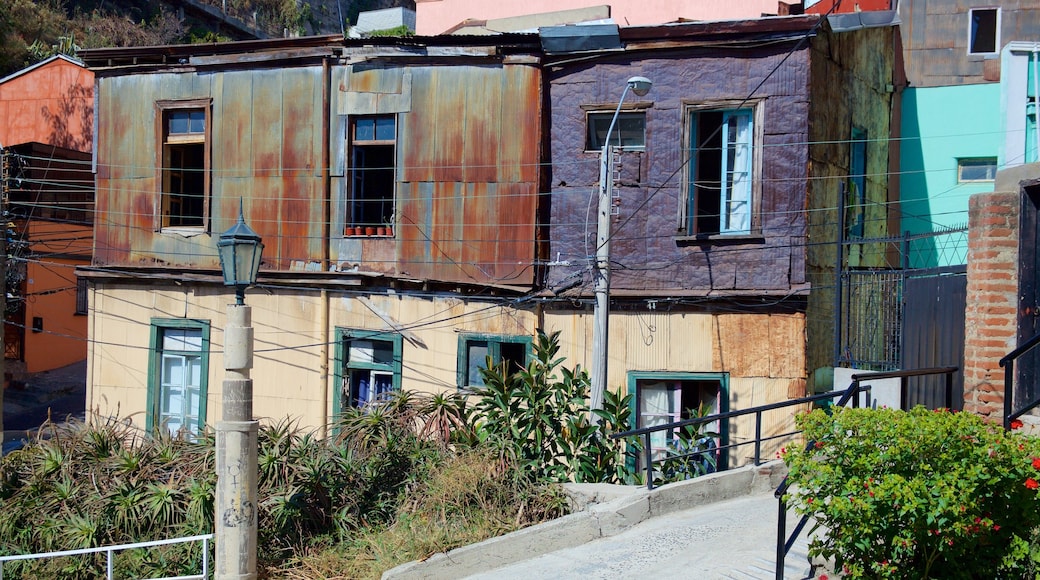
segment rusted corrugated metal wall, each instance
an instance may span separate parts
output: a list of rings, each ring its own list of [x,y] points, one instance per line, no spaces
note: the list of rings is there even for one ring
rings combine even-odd
[[[223,72],[140,74],[99,79],[99,105],[97,237],[95,259],[97,265],[162,265],[207,268],[219,268],[215,246],[218,236],[235,222],[241,198],[247,223],[264,238],[264,269],[290,269],[295,264],[322,259],[322,229],[321,128],[322,124],[321,67],[307,67]],[[157,100],[211,99],[211,200],[208,236],[161,233],[158,220],[161,130],[157,121]]]
[[[349,126],[350,115],[398,110],[395,240],[364,239],[333,246],[332,262],[350,263],[352,258],[364,268],[412,278],[469,283],[528,285],[534,282],[535,226],[540,171],[541,77],[539,67],[527,64],[385,65],[347,71],[341,89],[361,95],[338,109],[346,119],[339,126]],[[345,181],[334,187],[343,197],[339,205],[349,200],[349,183]],[[395,105],[380,105],[379,100],[400,99]],[[342,230],[342,223],[333,223],[333,235]],[[388,244],[392,244],[393,260],[387,260]]]

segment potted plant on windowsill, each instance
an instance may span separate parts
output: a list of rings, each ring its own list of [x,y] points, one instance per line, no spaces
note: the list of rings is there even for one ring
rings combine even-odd
[[[376,235],[378,229],[374,226],[365,226],[364,229],[364,235],[368,236],[372,236]]]

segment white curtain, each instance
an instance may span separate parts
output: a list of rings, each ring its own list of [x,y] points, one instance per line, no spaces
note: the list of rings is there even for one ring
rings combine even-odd
[[[722,233],[750,233],[752,148],[752,131],[750,111],[740,110],[725,113],[724,118],[723,168],[724,174],[722,193],[722,213],[720,227]]]

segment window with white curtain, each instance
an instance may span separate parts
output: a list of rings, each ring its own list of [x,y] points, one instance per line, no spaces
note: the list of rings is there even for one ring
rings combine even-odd
[[[704,379],[657,378],[647,377],[636,380],[637,402],[636,414],[638,421],[637,428],[664,425],[693,417],[699,408],[703,408],[706,414],[714,414],[721,411],[720,401],[721,385],[718,380]],[[650,443],[653,459],[658,460],[665,458],[670,444],[677,442],[678,429],[659,431],[652,433]],[[717,421],[703,426],[702,432],[720,433],[720,426]]]
[[[754,174],[755,128],[753,108],[733,109],[693,109],[688,113],[689,183],[681,208],[680,228],[691,235],[750,234],[754,227]]]
[[[205,424],[209,341],[209,323],[200,321],[178,320],[152,320],[152,368],[149,385],[150,398],[149,413],[147,420],[149,429],[163,430],[173,436],[195,438],[200,434]]]

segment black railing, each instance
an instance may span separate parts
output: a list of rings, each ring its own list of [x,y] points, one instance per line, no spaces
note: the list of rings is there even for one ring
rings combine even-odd
[[[1040,405],[1040,398],[1034,400],[1017,411],[1013,411],[1013,386],[1015,361],[1040,343],[1040,334],[1037,334],[999,360],[999,366],[1005,368],[1004,383],[1004,430],[1010,429],[1012,421]]]
[[[756,466],[761,464],[761,444],[766,441],[796,435],[798,431],[762,437],[762,414],[768,411],[826,400],[842,395],[844,391],[834,391],[760,406],[742,410],[732,411],[694,418],[612,434],[609,438],[614,439],[643,436],[644,466],[648,491],[654,489],[653,464],[659,462],[701,458],[705,455],[747,445],[754,445],[753,461]],[[744,415],[755,414],[755,437],[751,440],[713,447],[709,450],[699,450],[685,454],[670,455],[664,459],[653,460],[650,438],[653,433],[673,430],[744,416]],[[864,391],[870,388],[864,386]]]
[[[872,381],[891,378],[900,378],[900,396],[901,408],[905,410],[908,403],[908,381],[910,377],[942,374],[946,376],[944,395],[945,408],[952,408],[953,398],[953,374],[958,371],[959,367],[936,367],[924,369],[871,373],[854,374],[849,387],[844,391],[833,391],[827,394],[842,394],[835,406],[842,407],[852,401],[853,406],[858,406],[859,393],[870,388],[859,385],[863,381]],[[775,580],[783,580],[784,565],[787,554],[808,523],[809,515],[803,515],[788,538],[786,533],[787,502],[786,495],[790,485],[786,476],[774,493],[779,502],[778,515]],[[808,441],[806,445],[806,451],[815,445],[815,441]]]

